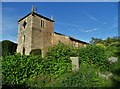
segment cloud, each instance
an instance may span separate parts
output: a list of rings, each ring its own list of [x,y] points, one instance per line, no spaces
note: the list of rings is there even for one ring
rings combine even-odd
[[[96,18],[86,12],[82,12],[91,19],[95,21],[98,21]]]
[[[68,23],[60,22],[56,21],[56,24],[63,25],[71,26],[78,27],[81,25],[75,24]]]
[[[92,32],[98,30],[97,28],[93,28],[95,29],[87,30],[81,30],[81,32],[87,32],[85,33]]]
[[[79,26],[81,25],[68,23],[60,22],[56,22],[56,24],[65,25],[69,26],[69,29],[68,27],[67,31],[74,32],[81,32],[79,31],[87,33],[90,32],[92,32],[98,30],[98,28],[95,28],[90,30],[84,29],[84,31],[82,27]],[[90,17],[93,19],[97,21],[98,20],[93,17]],[[73,28],[70,27],[71,25],[72,27]],[[108,23],[103,23],[106,24]]]
[[[84,11],[83,12],[84,14],[92,20],[101,24],[106,25],[107,23],[106,22],[102,22],[100,21],[96,18]]]

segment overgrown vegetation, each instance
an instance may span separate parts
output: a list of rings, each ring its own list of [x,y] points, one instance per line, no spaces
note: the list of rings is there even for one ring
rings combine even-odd
[[[107,87],[111,86],[111,82],[108,82],[107,80],[99,78],[97,74],[98,71],[99,73],[99,69],[94,66],[95,65],[90,65],[85,63],[81,63],[80,68],[80,70],[78,72],[65,75],[63,78],[63,76],[57,80],[57,81],[55,85],[57,87],[84,87],[88,88],[91,87],[104,87],[102,86]]]
[[[4,86],[9,86],[16,89],[28,88],[32,89],[36,89],[44,87],[88,87],[86,88],[93,87],[115,87],[119,86],[120,82],[120,55],[119,57],[120,51],[118,50],[120,47],[120,43],[118,42],[118,38],[109,38],[109,39],[97,41],[93,39],[92,40],[93,43],[88,45],[85,47],[76,48],[69,45],[66,45],[62,43],[60,43],[50,48],[44,57],[41,57],[41,55],[33,55],[37,53],[34,51],[33,54],[28,56],[24,55],[16,54],[12,54],[10,55],[8,51],[4,53],[6,56],[1,57],[2,63],[2,69],[3,75],[2,73],[3,78],[2,81]],[[70,59],[71,56],[78,56],[80,61],[80,68],[78,72],[72,72],[71,60]],[[110,79],[102,78],[98,75],[99,72],[104,73],[110,73],[112,72],[114,76]],[[108,61],[109,56],[110,57],[116,57],[118,58],[118,62],[110,64]],[[39,49],[37,52],[38,54],[40,53]]]
[[[89,45],[86,47],[81,47],[79,50],[79,57],[81,62],[88,63],[90,65],[94,65],[92,64],[97,65],[95,66],[103,70],[108,70],[109,68],[109,64],[107,59],[108,59],[106,52],[106,48],[102,46],[94,45]]]
[[[3,40],[5,41],[0,42],[1,45],[2,43],[2,56],[13,55],[15,54],[13,53],[15,53],[17,48],[17,44],[8,40]]]
[[[3,80],[3,84],[8,85],[14,86],[15,85],[21,85],[25,83],[26,79],[33,78],[35,76],[39,75],[42,71],[41,67],[42,63],[41,65],[42,60],[41,56],[22,56],[19,54],[14,54],[16,55],[7,56],[2,59],[2,69],[3,69],[2,73],[3,77],[2,75]]]

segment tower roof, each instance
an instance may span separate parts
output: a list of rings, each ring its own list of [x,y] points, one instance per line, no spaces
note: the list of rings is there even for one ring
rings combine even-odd
[[[32,15],[36,15],[47,20],[48,20],[52,22],[54,22],[54,20],[47,17],[41,15],[35,12],[34,11],[34,6],[32,6],[31,12],[22,18],[21,18],[17,21],[19,22],[25,18],[32,14]]]

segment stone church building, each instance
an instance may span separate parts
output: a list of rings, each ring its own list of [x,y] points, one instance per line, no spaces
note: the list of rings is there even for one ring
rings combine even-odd
[[[26,54],[24,55],[29,55],[31,51],[36,49],[40,49],[42,53],[44,53],[48,47],[55,44],[59,42],[63,42],[63,43],[72,45],[77,47],[81,46],[85,46],[87,43],[74,38],[69,36],[66,36],[62,34],[55,32],[54,31],[54,22],[55,22],[54,20],[41,15],[34,11],[34,7],[32,7],[32,11],[22,18],[18,20],[18,40],[17,38],[18,44],[17,49],[17,53]]]

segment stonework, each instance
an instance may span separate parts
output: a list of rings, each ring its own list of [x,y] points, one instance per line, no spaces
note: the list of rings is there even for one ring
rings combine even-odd
[[[50,19],[41,15],[37,13],[36,13],[32,10],[33,11],[29,13],[29,14],[22,18],[18,21],[18,40],[17,38],[18,43],[17,52],[22,54],[29,55],[31,51],[36,49],[40,49],[42,53],[45,53],[49,46],[56,44],[59,42],[63,42],[63,43],[72,45],[77,47],[86,45],[87,43],[73,38],[68,36],[66,36],[62,34],[54,32],[54,23],[53,19]]]
[[[79,61],[78,57],[70,57],[70,58],[72,62],[72,71],[74,72],[79,70]]]

